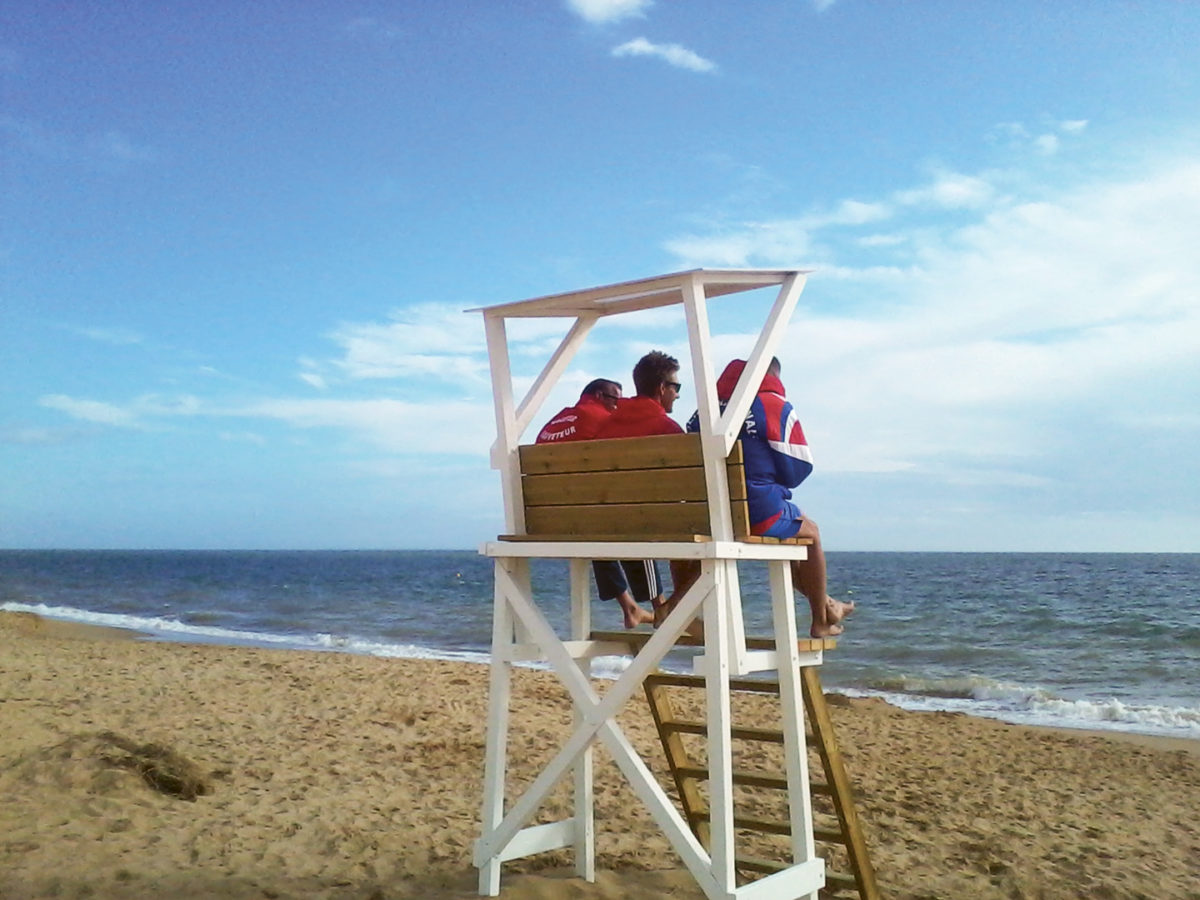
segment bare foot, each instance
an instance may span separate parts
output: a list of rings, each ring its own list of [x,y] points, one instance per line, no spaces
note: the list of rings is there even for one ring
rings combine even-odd
[[[844,628],[839,624],[832,623],[821,625],[812,625],[810,629],[810,636],[814,638],[823,638],[836,636],[844,632]]]
[[[638,605],[635,604],[630,608],[623,607],[624,628],[628,630],[643,624],[656,624],[656,618],[655,614],[648,612]]]
[[[675,598],[673,594],[670,599],[666,599],[661,594],[652,600],[653,612],[652,619],[654,628],[659,628],[675,605]]]
[[[839,623],[848,616],[853,613],[855,606],[854,601],[843,602],[827,596],[826,601],[826,620],[831,624],[835,624]]]

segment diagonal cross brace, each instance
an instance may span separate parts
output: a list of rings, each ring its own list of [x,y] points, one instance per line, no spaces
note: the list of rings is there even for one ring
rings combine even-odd
[[[605,743],[616,762],[693,874],[701,881],[712,880],[708,868],[708,856],[615,721],[615,716],[674,644],[714,588],[702,578],[682,597],[676,608],[603,698],[599,697],[542,614],[505,568],[496,566],[497,586],[508,604],[545,656],[580,711],[581,724],[498,825],[480,839],[476,846],[475,863],[477,867],[500,855],[583,751],[598,737]]]

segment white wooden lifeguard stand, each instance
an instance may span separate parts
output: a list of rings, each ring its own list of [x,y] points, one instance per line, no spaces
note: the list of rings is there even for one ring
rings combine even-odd
[[[501,473],[506,532],[526,539],[484,543],[480,552],[494,559],[495,581],[493,634],[481,835],[474,850],[481,896],[499,894],[502,862],[550,850],[574,848],[577,874],[595,880],[592,744],[601,741],[708,898],[728,900],[814,900],[825,881],[824,863],[815,853],[799,667],[820,665],[822,652],[798,647],[790,561],[805,558],[805,546],[735,541],[725,464],[806,281],[803,270],[698,270],[483,308],[492,377],[498,438],[492,450],[492,465]],[[712,538],[704,540],[530,540],[526,532],[518,442],[596,322],[602,317],[677,304],[684,306],[698,408]],[[705,680],[710,820],[709,850],[703,846],[617,724],[617,715],[701,611],[704,624],[704,649],[692,665]],[[778,671],[790,815],[791,866],[739,888],[735,871],[730,678],[768,670]],[[588,680],[591,658],[630,652],[627,643],[591,639],[589,561],[595,559],[699,560],[702,575],[601,699]],[[576,709],[575,730],[519,799],[506,808],[505,793],[511,673],[514,661],[546,661],[570,694]],[[724,414],[717,399],[707,304],[713,297],[772,287],[779,291]],[[505,323],[508,318],[573,318],[568,332],[519,405],[514,402]],[[764,560],[769,568],[775,650],[747,649],[736,561]],[[570,560],[570,638],[561,640],[533,599],[528,565],[533,557]],[[571,772],[574,779],[574,815],[566,820],[528,826],[552,788]]]

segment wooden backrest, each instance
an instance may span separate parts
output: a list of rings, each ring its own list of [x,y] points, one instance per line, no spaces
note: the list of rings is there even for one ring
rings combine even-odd
[[[527,535],[504,535],[507,540],[692,540],[711,536],[711,525],[699,434],[676,435],[528,445],[519,447]],[[741,443],[737,443],[726,463],[735,539],[746,539],[750,533]]]

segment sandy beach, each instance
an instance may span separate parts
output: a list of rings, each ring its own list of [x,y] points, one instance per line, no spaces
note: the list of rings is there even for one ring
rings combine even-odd
[[[3,613],[0,624],[0,898],[466,898],[475,896],[476,874],[469,859],[477,828],[486,710],[487,667],[457,663],[139,641],[122,632],[66,625],[19,613]],[[832,712],[884,896],[895,898],[1200,898],[1200,747],[1194,742],[1033,729],[959,715],[904,712],[884,703],[831,697]],[[518,898],[702,897],[602,750],[597,752],[598,881],[591,885],[572,877],[569,856],[553,854],[507,865],[501,897]],[[515,680],[513,784],[530,781],[569,730],[570,708],[552,675],[522,669]],[[634,702],[620,723],[667,784],[657,739],[644,704]],[[143,775],[147,754],[170,760],[175,779],[154,784]],[[567,800],[565,789],[552,796],[548,816],[557,818]]]

